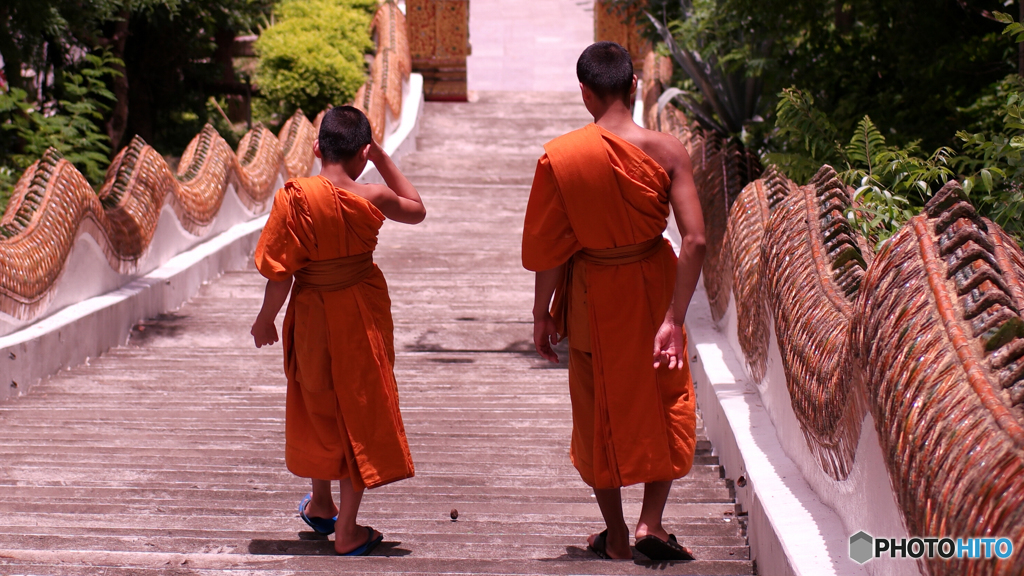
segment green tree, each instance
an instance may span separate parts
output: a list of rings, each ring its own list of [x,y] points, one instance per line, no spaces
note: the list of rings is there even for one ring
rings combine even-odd
[[[886,128],[886,138],[899,145],[919,140],[924,148],[931,149],[954,144],[948,126],[965,124],[962,108],[970,105],[996,81],[1017,69],[1017,48],[1000,36],[1003,25],[996,21],[993,11],[1004,6],[1000,0],[837,0],[829,3],[818,0],[626,0],[624,5],[640,5],[655,18],[666,23],[680,45],[699,51],[706,63],[713,58],[728,72],[741,71],[764,82],[760,112],[767,122],[746,125],[760,144],[774,150],[772,113],[782,89],[795,85],[814,97],[819,109],[830,117],[842,134],[852,132],[865,114]],[[661,38],[651,26],[652,38]]]
[[[264,31],[256,44],[259,60],[256,79],[260,89],[263,113],[275,118],[288,118],[298,107],[310,114],[315,114],[326,107],[350,102],[366,78],[364,54],[374,49],[369,34],[369,26],[377,4],[375,0],[284,0],[275,11],[278,22]]]
[[[21,141],[21,151],[8,155],[6,164],[0,172],[0,215],[4,211],[12,188],[20,174],[44,153],[47,148],[54,147],[94,184],[102,181],[111,150],[109,139],[102,129],[102,117],[115,97],[105,83],[119,73],[114,67],[121,63],[107,52],[98,56],[88,55],[79,71],[62,73],[61,94],[54,107],[44,114],[28,100],[26,92],[20,88],[13,88],[7,93],[0,93],[0,118],[7,118],[1,125],[4,132],[15,134]]]
[[[224,93],[225,85],[237,80],[231,67],[230,48],[235,36],[253,31],[266,21],[275,0],[213,0],[196,3],[182,0],[6,0],[0,4],[0,52],[4,56],[10,85],[25,89],[30,99],[42,108],[54,101],[61,89],[62,71],[80,66],[84,54],[105,48],[124,63],[120,75],[108,81],[115,99],[103,122],[105,130],[115,149],[138,134],[165,153],[179,152],[208,118],[206,103],[210,95]],[[23,68],[30,73],[24,78],[20,72]]]

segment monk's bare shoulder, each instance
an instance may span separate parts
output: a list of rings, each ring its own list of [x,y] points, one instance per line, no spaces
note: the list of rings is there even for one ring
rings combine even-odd
[[[644,142],[643,150],[661,166],[671,178],[675,178],[679,170],[685,170],[690,166],[689,155],[684,145],[672,135],[647,129],[642,129]]]
[[[394,194],[387,186],[379,184],[365,184],[357,183],[348,187],[348,191],[368,201],[376,206],[387,198],[390,194]]]

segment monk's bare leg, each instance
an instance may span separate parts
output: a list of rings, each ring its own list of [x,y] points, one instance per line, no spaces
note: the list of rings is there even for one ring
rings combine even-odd
[[[632,559],[632,554],[629,543],[629,533],[623,516],[620,489],[595,489],[594,493],[607,527],[607,533],[605,553],[613,559]],[[598,534],[592,534],[588,540],[589,545],[593,546]]]
[[[331,481],[327,480],[312,479],[312,495],[309,503],[307,504],[305,512],[308,517],[332,519],[339,511],[334,502],[331,487]]]
[[[338,512],[338,517],[335,524],[335,550],[340,554],[344,554],[358,548],[367,542],[369,538],[366,528],[357,524],[356,519],[363,494],[365,489],[356,490],[351,481],[342,479],[340,483],[340,504]],[[379,533],[375,530],[372,538],[376,538]]]
[[[645,488],[642,509],[635,533],[635,538],[638,540],[648,535],[652,535],[666,542],[669,535],[662,524],[663,514],[673,481],[659,481],[645,484]]]

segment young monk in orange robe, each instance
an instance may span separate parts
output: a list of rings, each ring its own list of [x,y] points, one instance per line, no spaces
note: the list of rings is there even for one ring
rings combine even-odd
[[[414,470],[404,430],[393,368],[395,357],[389,295],[384,276],[371,259],[384,218],[414,224],[424,220],[426,210],[416,190],[372,137],[369,123],[362,111],[345,106],[331,109],[323,119],[313,153],[323,161],[320,176],[292,179],[278,192],[255,253],[256,267],[268,280],[263,306],[251,330],[257,348],[278,341],[274,319],[291,291],[283,327],[284,362],[287,379],[286,422],[286,465],[293,474],[312,479],[312,493],[300,503],[300,515],[313,529],[325,534],[335,532],[335,549],[338,554],[366,555],[384,538],[379,532],[355,523],[364,490],[414,476]],[[388,185],[364,185],[355,182],[369,160],[373,162]],[[334,504],[330,481],[340,480],[340,508]]]
[[[589,538],[589,547],[604,558],[626,559],[632,557],[621,505],[620,486],[645,483],[643,507],[635,532],[637,550],[656,560],[687,559],[691,556],[661,524],[672,481],[689,473],[695,448],[695,398],[689,370],[683,321],[700,273],[704,252],[703,220],[687,151],[676,138],[641,128],[633,122],[629,104],[636,82],[629,53],[616,43],[600,42],[586,48],[576,65],[584,102],[596,122],[547,143],[537,167],[526,214],[523,243],[523,264],[536,273],[534,340],[539,354],[553,362],[559,361],[550,344],[568,336],[570,393],[573,413],[571,459],[585,482],[592,487],[608,529]],[[662,237],[671,205],[683,240],[678,261],[669,243]]]

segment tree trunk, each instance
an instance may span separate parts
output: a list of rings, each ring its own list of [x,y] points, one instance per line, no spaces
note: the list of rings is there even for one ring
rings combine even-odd
[[[110,118],[106,124],[106,132],[111,142],[112,154],[116,154],[122,143],[127,127],[129,108],[129,81],[126,68],[123,64],[112,66],[122,74],[114,78],[112,90],[116,98]],[[126,10],[120,14],[114,28],[114,34],[110,44],[112,54],[123,62],[125,55],[125,48],[129,30],[129,14]]]

